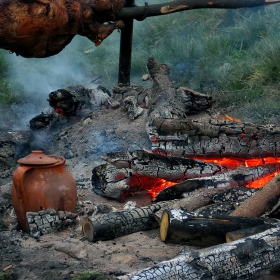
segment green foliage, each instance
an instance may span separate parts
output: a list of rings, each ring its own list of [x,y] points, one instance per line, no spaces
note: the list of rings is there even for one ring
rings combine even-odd
[[[0,104],[6,105],[10,105],[11,104],[19,101],[19,99],[16,93],[17,92],[16,87],[11,85],[8,78],[9,76],[9,69],[8,64],[5,58],[5,52],[2,50],[0,50]]]
[[[131,82],[147,86],[151,85],[141,81],[142,75],[147,73],[146,64],[148,57],[154,56],[162,63],[170,65],[171,78],[176,86],[186,86],[194,90],[205,93],[212,94],[216,100],[216,108],[220,110],[230,110],[230,114],[238,114],[242,119],[251,120],[258,118],[268,122],[272,118],[280,118],[278,104],[278,92],[280,81],[280,27],[279,23],[280,3],[266,6],[233,10],[219,9],[202,9],[185,11],[168,15],[148,18],[141,22],[134,21],[134,31],[131,76]],[[64,59],[69,61],[75,60],[78,67],[84,69],[92,79],[102,76],[102,84],[109,89],[117,84],[118,76],[119,50],[119,32],[114,32],[97,48],[86,38],[75,40],[70,44],[73,48]],[[9,68],[2,51],[0,53],[0,102],[9,104],[18,99],[20,91],[14,87],[14,83],[6,79]],[[138,0],[137,5],[143,5],[146,0]],[[155,0],[151,4],[162,3],[162,0]],[[40,71],[44,74],[44,68]]]
[[[99,272],[95,271],[82,271],[84,272],[80,272],[72,279],[75,280],[106,280],[111,279],[109,278],[103,274]]]
[[[13,273],[8,271],[6,272],[0,272],[0,280],[15,280],[19,278]]]

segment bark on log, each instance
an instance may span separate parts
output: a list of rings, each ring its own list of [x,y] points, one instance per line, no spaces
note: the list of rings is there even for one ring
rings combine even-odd
[[[167,65],[161,64],[154,58],[149,58],[147,65],[149,73],[153,79],[153,90],[151,96],[151,105],[148,111],[148,126],[149,136],[152,142],[152,151],[172,156],[183,157],[187,157],[194,156],[207,158],[233,157],[238,158],[243,157],[247,158],[258,157],[276,157],[280,155],[280,147],[278,144],[280,140],[280,127],[272,125],[262,126],[258,126],[248,123],[237,122],[225,119],[223,116],[210,115],[210,113],[201,111],[198,115],[194,114],[190,115],[188,108],[188,104],[185,105],[181,94],[176,91],[169,75],[169,69]]]
[[[231,232],[226,233],[226,242],[231,242],[240,239],[245,238],[252,235],[260,233],[271,228],[271,225],[269,224],[263,224],[265,225],[261,225],[249,228],[242,229]]]
[[[263,176],[268,175],[272,175],[279,170],[279,165],[272,164],[272,165],[252,167],[248,168],[240,166],[237,170],[233,170],[220,174],[208,177],[193,179],[186,180],[171,187],[168,187],[163,190],[156,196],[154,200],[155,202],[181,198],[185,196],[190,192],[201,189],[218,188],[222,188],[227,189],[235,187],[245,187],[249,185],[257,179]]]
[[[224,243],[226,242],[226,233],[229,232],[261,225],[268,224],[272,227],[275,227],[279,221],[275,219],[249,218],[225,216],[208,216],[176,209],[169,210],[165,210],[162,215],[160,226],[160,239],[165,242],[170,243],[183,244],[191,246],[206,247]]]
[[[152,154],[141,150],[128,153],[130,152],[123,152],[108,154],[102,157],[103,159],[110,163],[95,167],[92,172],[92,183],[94,187],[94,191],[98,194],[117,199],[122,199],[127,193],[139,191],[150,190],[157,186],[161,187],[162,183],[162,179],[176,183],[188,178],[202,177],[212,175],[224,171],[222,167],[218,165],[185,158],[168,157]]]
[[[265,213],[265,212],[270,210],[276,205],[280,198],[280,175],[278,175],[275,177],[255,194],[255,195],[249,198],[243,203],[234,211],[231,214],[231,216],[236,216],[253,217],[260,216]]]
[[[154,214],[155,219],[160,223],[163,211],[167,209],[179,209],[190,212],[195,212],[199,214],[205,215],[222,214],[229,214],[235,209],[235,205],[238,204],[254,194],[257,190],[256,189],[240,188],[232,188],[228,189],[218,188],[214,189],[204,189],[188,193],[187,197],[180,199],[174,200],[174,204],[170,204],[172,206],[165,209],[163,208]]]
[[[175,202],[171,202],[163,202],[151,205],[144,207],[134,209],[129,211],[127,210],[115,212],[111,212],[107,214],[104,214],[94,218],[87,218],[83,220],[82,225],[83,234],[90,242],[94,242],[100,240],[107,240],[115,238],[121,236],[130,234],[139,231],[149,230],[160,227],[158,223],[154,218],[154,213],[163,208],[167,208]]]
[[[141,280],[146,280],[189,279],[195,280],[204,279],[255,279],[266,274],[270,271],[278,267],[280,263],[280,228],[276,227],[267,230],[261,233],[239,240],[214,246],[199,250],[195,250],[187,249],[176,257],[170,260],[162,262],[152,267],[122,276],[116,278],[122,280],[134,279]]]

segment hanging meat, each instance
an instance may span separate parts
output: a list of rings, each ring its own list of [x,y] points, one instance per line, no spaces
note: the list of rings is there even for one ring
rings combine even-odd
[[[0,0],[0,48],[8,50],[24,57],[34,57],[41,58],[51,56],[60,52],[70,42],[76,34],[88,37],[97,46],[116,29],[124,27],[123,21],[107,22],[107,19],[111,19],[118,13],[125,3],[125,0]]]

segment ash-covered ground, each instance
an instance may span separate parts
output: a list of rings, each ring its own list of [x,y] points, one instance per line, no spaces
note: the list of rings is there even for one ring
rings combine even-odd
[[[139,232],[111,240],[94,243],[89,242],[83,238],[81,224],[83,219],[91,209],[100,204],[109,204],[117,209],[122,209],[126,201],[135,201],[137,206],[144,206],[150,204],[151,198],[143,192],[127,198],[125,202],[121,202],[98,196],[92,191],[91,174],[93,168],[103,163],[101,156],[108,152],[128,150],[130,151],[144,148],[149,149],[150,143],[146,130],[146,109],[144,109],[143,114],[134,120],[129,119],[126,110],[122,107],[115,109],[99,106],[85,115],[79,122],[66,126],[52,135],[47,129],[37,132],[31,148],[44,150],[46,154],[54,154],[66,157],[66,166],[76,181],[78,192],[78,201],[75,213],[80,213],[76,224],[56,233],[43,235],[38,241],[22,231],[18,225],[11,203],[10,193],[12,181],[12,172],[1,177],[0,198],[0,266],[1,271],[11,265],[11,268],[0,274],[0,279],[76,279],[80,272],[91,271],[99,271],[110,279],[122,274],[147,267],[176,256],[180,249],[181,245],[167,245],[160,241],[157,230]],[[16,119],[11,120],[11,113],[8,123],[16,122]],[[2,126],[2,131],[10,129]],[[7,123],[2,118],[3,123]]]

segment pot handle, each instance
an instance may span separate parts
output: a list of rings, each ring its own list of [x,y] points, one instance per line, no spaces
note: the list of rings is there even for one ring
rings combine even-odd
[[[15,171],[13,177],[13,181],[19,201],[23,201],[25,199],[26,201],[27,197],[25,191],[23,181],[24,183],[24,179],[25,173],[29,170],[33,168],[34,167],[28,166],[19,166]]]

